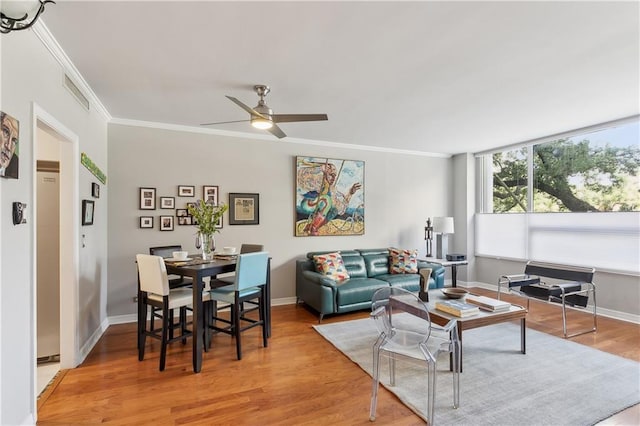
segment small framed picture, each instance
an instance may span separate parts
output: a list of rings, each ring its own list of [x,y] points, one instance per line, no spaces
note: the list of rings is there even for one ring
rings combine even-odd
[[[154,224],[154,218],[151,216],[141,216],[139,219],[139,227],[142,228],[153,228]]]
[[[215,224],[215,228],[218,229],[222,229],[223,227],[223,218],[222,216],[217,220],[219,221]]]
[[[218,205],[218,186],[203,186],[203,199],[204,201],[213,205],[216,206]]]
[[[250,225],[259,224],[259,194],[253,193],[229,193],[229,225]]]
[[[94,201],[90,200],[82,200],[82,226],[89,225],[93,225],[94,219]]]
[[[173,231],[174,229],[174,216],[160,216],[160,231]]]
[[[187,210],[190,207],[195,207],[196,205],[196,203],[190,202],[191,203],[186,203]]]
[[[176,219],[178,220],[178,224],[179,226],[192,225],[192,217],[190,216],[180,216]]]
[[[194,197],[195,195],[195,186],[180,185],[179,187],[178,185],[178,196],[183,197]]]
[[[163,209],[174,209],[175,207],[175,198],[173,197],[160,197],[160,208]]]
[[[95,183],[92,183],[92,197],[95,198],[99,198],[100,196],[100,188],[99,184]]]
[[[176,209],[176,216],[179,217],[184,217],[189,216],[187,209]]]
[[[156,188],[144,188],[140,187],[139,190],[139,204],[140,202],[139,209],[142,210],[155,210],[156,208],[155,199],[156,201]]]

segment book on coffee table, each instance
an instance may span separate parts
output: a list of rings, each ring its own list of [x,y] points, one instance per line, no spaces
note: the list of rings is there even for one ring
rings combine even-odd
[[[444,300],[442,301],[437,301],[435,305],[436,309],[450,314],[459,317],[466,317],[475,315],[479,313],[479,307],[459,300]]]
[[[510,303],[500,300],[484,296],[470,294],[466,296],[465,301],[470,304],[477,305],[480,309],[492,312],[499,312],[508,311],[511,305]]]

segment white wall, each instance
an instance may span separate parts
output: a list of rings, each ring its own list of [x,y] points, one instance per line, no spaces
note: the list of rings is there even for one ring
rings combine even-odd
[[[32,107],[34,102],[79,137],[79,150],[86,153],[106,171],[107,166],[106,139],[106,117],[94,110],[90,112],[80,106],[62,85],[64,73],[61,66],[32,30],[2,35],[1,56],[1,109],[20,121],[20,176],[18,180],[0,179],[1,236],[0,319],[0,393],[0,424],[22,424],[35,422],[34,391],[34,366],[35,362],[33,326],[33,302],[35,286],[33,269],[34,229],[34,185],[35,163]],[[105,317],[106,301],[99,296],[106,285],[106,198],[101,198],[101,202],[96,203],[96,226],[82,229],[92,246],[79,252],[81,285],[79,292],[79,321],[82,325],[77,336],[78,346],[82,347],[100,326]],[[27,224],[14,226],[11,221],[10,209],[13,201],[27,202]],[[93,176],[81,166],[77,191],[81,198],[89,198]]]
[[[420,249],[421,256],[425,254],[424,229],[426,217],[445,215],[451,186],[451,159],[339,148],[332,148],[302,143],[293,143],[271,137],[255,139],[140,127],[118,124],[109,124],[110,201],[109,206],[109,284],[108,317],[135,314],[136,274],[134,259],[135,253],[147,253],[150,246],[180,243],[186,249],[194,253],[194,227],[176,226],[173,232],[161,232],[158,228],[158,217],[162,214],[176,214],[173,210],[138,210],[138,187],[156,187],[158,196],[176,196],[176,208],[185,208],[185,203],[202,197],[202,185],[219,185],[220,200],[228,202],[228,192],[260,193],[260,225],[231,226],[225,213],[223,231],[216,235],[218,246],[240,246],[243,242],[264,244],[272,256],[272,299],[295,298],[295,260],[311,250],[363,248],[395,246]],[[295,207],[295,156],[313,156],[365,160],[365,236],[294,237]],[[196,185],[196,198],[177,198],[177,185]],[[142,215],[154,215],[156,229],[138,229],[138,218]]]

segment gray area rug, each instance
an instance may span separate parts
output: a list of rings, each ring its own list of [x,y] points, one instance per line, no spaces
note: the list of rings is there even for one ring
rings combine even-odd
[[[640,363],[533,330],[527,329],[527,354],[520,354],[520,324],[504,323],[465,331],[463,335],[463,372],[460,379],[461,392],[459,409],[453,409],[452,378],[446,354],[439,360],[434,424],[443,425],[592,425],[640,402]],[[371,318],[314,326],[319,333],[370,375],[372,367],[372,346],[377,336],[375,325]],[[426,371],[407,363],[397,364],[396,387],[388,385],[388,362],[383,358],[381,365],[381,383],[419,416],[426,420]],[[371,392],[370,387],[361,392]]]

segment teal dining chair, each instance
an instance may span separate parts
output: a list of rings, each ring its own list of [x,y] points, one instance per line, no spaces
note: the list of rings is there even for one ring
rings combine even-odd
[[[251,328],[258,326],[262,327],[263,346],[268,347],[266,322],[267,308],[267,295],[266,290],[269,256],[268,252],[262,251],[238,255],[234,280],[232,284],[219,286],[224,282],[212,279],[210,294],[210,298],[213,303],[222,302],[230,305],[230,318],[221,317],[217,309],[213,309],[208,326],[210,330],[226,333],[235,337],[237,357],[238,361],[242,358],[241,341],[241,333]],[[247,301],[257,299],[259,319],[246,317],[241,305]],[[227,325],[220,327],[219,322]]]
[[[240,254],[250,253],[264,251],[264,245],[258,244],[251,244],[243,243],[240,250]],[[244,314],[258,309],[258,303],[255,299],[253,300],[247,300],[241,304],[241,310]],[[216,277],[220,284],[226,283],[227,284],[233,284],[235,277],[235,273],[229,273],[222,276],[218,276]],[[251,306],[247,308],[244,303],[246,303]]]
[[[264,245],[258,244],[247,244],[243,243],[240,250],[240,254],[243,254],[264,251]],[[220,275],[216,277],[218,281],[227,283],[228,284],[233,284],[235,277],[235,272],[231,272],[226,274]]]

